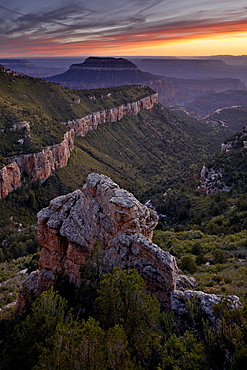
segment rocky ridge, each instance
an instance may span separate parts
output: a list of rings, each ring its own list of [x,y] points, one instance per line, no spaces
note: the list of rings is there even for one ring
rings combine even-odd
[[[13,162],[8,165],[4,166],[0,171],[0,198],[5,198],[10,192],[15,190],[21,186],[21,174],[20,169],[17,163]]]
[[[195,287],[196,283],[191,279],[178,275],[178,270],[175,258],[169,253],[164,251],[151,241],[153,231],[158,221],[158,217],[156,213],[140,203],[132,194],[121,188],[107,176],[93,173],[88,176],[87,182],[81,190],[77,190],[69,194],[53,199],[48,207],[38,212],[38,238],[42,248],[39,263],[39,270],[30,274],[24,283],[19,293],[18,302],[18,311],[21,315],[36,297],[56,283],[57,277],[67,277],[69,281],[78,287],[81,281],[80,268],[94,249],[97,242],[100,247],[103,265],[110,271],[115,267],[119,267],[123,269],[136,269],[146,282],[147,291],[155,294],[164,308],[173,309],[177,315],[182,315],[186,309],[187,299],[191,299],[195,296],[201,299],[202,305],[210,308],[205,311],[212,315],[212,306],[221,301],[222,296],[206,295],[202,292],[194,292],[190,290],[184,290],[186,286]],[[230,309],[242,307],[237,296],[226,297]],[[183,292],[176,290],[177,281],[182,286]]]
[[[33,182],[40,178],[42,182],[45,180],[57,169],[66,166],[71,152],[74,147],[74,135],[85,136],[89,131],[97,129],[97,125],[108,122],[117,122],[126,115],[137,115],[141,109],[152,109],[155,103],[158,103],[158,94],[153,94],[137,101],[136,102],[128,103],[119,107],[103,110],[105,111],[96,112],[79,119],[77,119],[63,123],[63,125],[67,126],[68,130],[65,134],[62,142],[45,148],[41,152],[37,153],[25,154],[12,158],[10,164],[0,169],[0,198],[4,198],[12,191],[21,186],[22,182],[22,175],[25,174],[29,176]]]

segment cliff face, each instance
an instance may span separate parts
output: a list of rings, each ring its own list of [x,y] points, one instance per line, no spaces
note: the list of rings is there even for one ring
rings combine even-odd
[[[144,98],[139,101],[130,103],[114,108],[90,114],[82,118],[63,123],[68,127],[68,131],[65,133],[63,141],[60,143],[44,148],[42,152],[37,153],[25,154],[13,158],[13,164],[3,167],[0,171],[0,198],[4,198],[12,191],[21,186],[21,175],[26,174],[31,177],[31,181],[35,181],[39,179],[42,181],[46,180],[56,169],[66,166],[71,152],[74,148],[74,135],[85,136],[89,131],[97,129],[97,125],[108,122],[117,122],[126,115],[133,115],[138,114],[141,109],[145,109],[149,110],[153,108],[154,104],[158,102],[158,93]]]
[[[0,198],[2,198],[6,197],[9,193],[10,192],[15,190],[21,186],[21,174],[20,169],[17,164],[18,163],[14,162],[4,167],[0,170]]]
[[[220,93],[229,90],[246,90],[244,83],[238,79],[228,78],[215,78],[187,79],[167,77],[161,77],[163,78],[145,82],[145,84],[153,89],[158,92],[159,96],[159,102],[165,106],[182,106],[187,105],[197,98],[199,101],[202,95],[217,93]]]
[[[70,152],[74,149],[74,130],[72,129],[65,133],[64,139],[61,143],[57,144],[44,148],[42,152],[23,155],[16,157],[15,160],[19,167],[21,174],[25,173],[29,175],[32,181],[39,179],[43,181],[49,177],[57,169],[66,166],[70,156]]]
[[[158,221],[157,215],[139,202],[132,194],[122,189],[105,175],[91,174],[82,190],[77,190],[65,196],[58,197],[51,202],[49,207],[42,210],[38,213],[38,235],[39,241],[42,246],[41,255],[39,263],[39,271],[31,274],[24,284],[20,292],[18,302],[18,309],[21,313],[28,304],[45,290],[54,284],[56,276],[67,276],[71,282],[78,286],[80,282],[80,268],[94,247],[95,241],[98,240],[102,249],[104,265],[108,266],[109,270],[114,267],[120,267],[124,269],[136,269],[145,280],[149,291],[153,292],[164,306],[169,307],[170,303],[169,293],[175,289],[177,270],[175,258],[168,253],[164,252],[156,245],[151,242],[152,233]]]
[[[180,106],[187,105],[199,96],[211,93],[217,93],[228,90],[246,90],[244,83],[234,75],[232,76],[229,71],[224,75],[221,74],[222,66],[226,66],[223,61],[193,60],[152,60],[147,62],[155,66],[162,66],[162,74],[159,67],[157,70],[158,75],[149,73],[149,69],[144,68],[145,72],[141,70],[133,63],[126,59],[120,58],[103,58],[91,57],[79,64],[72,64],[69,69],[65,73],[47,78],[47,80],[58,83],[63,86],[73,89],[91,89],[108,87],[135,84],[142,84],[150,87],[159,93],[160,103],[166,106]],[[170,78],[170,74],[165,72],[169,66],[173,68],[177,71],[177,67],[183,67],[179,74]],[[203,74],[203,69],[215,72],[212,74]],[[144,60],[144,64],[139,60],[138,65],[143,66],[147,65]],[[189,68],[192,74],[188,73]]]
[[[97,129],[97,125],[108,122],[116,122],[123,118],[124,116],[129,115],[135,115],[139,113],[141,109],[145,109],[150,110],[152,109],[155,103],[158,103],[158,95],[157,93],[144,98],[136,102],[126,104],[116,108],[108,109],[88,115],[80,119],[77,119],[64,123],[67,126],[74,129],[76,134],[80,136],[85,136],[89,131]]]

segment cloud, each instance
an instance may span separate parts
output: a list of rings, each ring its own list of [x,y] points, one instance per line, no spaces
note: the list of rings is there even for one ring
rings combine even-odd
[[[16,50],[37,51],[39,47],[53,48],[59,50],[63,49],[74,50],[75,47],[94,49],[106,47],[120,49],[128,44],[130,49],[150,44],[155,45],[162,42],[170,42],[180,40],[190,40],[194,38],[213,37],[229,34],[246,32],[247,17],[245,0],[238,0],[234,2],[227,0],[184,0],[178,5],[174,0],[107,0],[103,1],[99,0],[72,1],[66,0],[52,0],[43,4],[38,0],[2,0],[0,11],[1,22],[0,26],[1,50]]]

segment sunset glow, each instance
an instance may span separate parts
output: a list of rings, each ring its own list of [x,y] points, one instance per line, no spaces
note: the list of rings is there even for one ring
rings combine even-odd
[[[76,0],[72,1],[64,0],[60,1],[56,0],[40,2],[36,0],[24,0],[20,2],[16,0],[2,0],[0,7],[1,22],[0,27],[0,57],[55,56],[86,56],[93,55],[104,56],[137,55],[154,56],[189,56],[223,54],[241,55],[247,53],[247,11],[245,0],[230,1],[226,0],[185,0],[181,2],[152,0],[146,1],[131,0],[123,2],[110,0],[102,2],[97,0],[85,1]]]

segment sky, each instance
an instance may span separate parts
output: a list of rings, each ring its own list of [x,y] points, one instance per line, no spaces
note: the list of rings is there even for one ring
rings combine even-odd
[[[81,56],[201,56],[227,54],[236,55],[247,55],[247,0],[94,0],[0,0],[0,57],[30,57]]]

